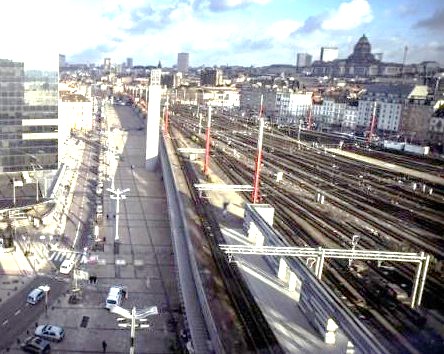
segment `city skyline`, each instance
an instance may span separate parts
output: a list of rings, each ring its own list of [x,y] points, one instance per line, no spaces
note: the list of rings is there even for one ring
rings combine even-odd
[[[122,64],[128,56],[134,59],[134,65],[156,65],[160,60],[164,66],[170,67],[176,64],[178,52],[190,53],[190,66],[236,65],[249,66],[261,66],[273,64],[296,64],[296,53],[308,53],[318,61],[321,47],[335,46],[339,48],[339,58],[346,58],[352,51],[357,40],[364,32],[372,44],[372,53],[383,53],[384,61],[402,63],[405,45],[409,48],[406,63],[417,63],[428,60],[441,62],[444,51],[440,33],[444,28],[444,6],[438,0],[427,0],[420,2],[399,0],[388,2],[380,0],[320,0],[314,3],[308,0],[180,0],[160,1],[134,0],[130,2],[119,0],[104,1],[68,0],[59,1],[45,0],[38,2],[23,0],[4,4],[0,16],[0,27],[3,33],[14,33],[3,40],[0,57],[17,61],[24,61],[36,51],[66,55],[67,63],[88,63],[101,64],[106,57],[111,58],[112,64]],[[10,14],[20,15],[20,21]]]

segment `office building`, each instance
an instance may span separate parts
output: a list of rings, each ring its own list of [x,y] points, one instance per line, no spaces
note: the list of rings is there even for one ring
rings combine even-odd
[[[179,72],[186,73],[188,72],[189,64],[189,53],[178,53],[177,64],[177,69]]]
[[[66,56],[61,54],[59,54],[59,67],[63,67],[66,66]]]
[[[221,69],[213,68],[204,68],[201,73],[200,82],[201,86],[219,86],[223,85],[223,72]]]
[[[104,71],[110,71],[111,69],[111,59],[109,58],[105,58],[104,61]]]
[[[337,59],[338,57],[339,52],[337,47],[321,47],[320,61],[323,62],[329,62]]]
[[[127,58],[126,63],[126,67],[130,69],[134,68],[133,67],[133,58]]]
[[[56,59],[54,61],[55,67],[51,70],[39,70],[32,62],[18,62],[6,59],[0,59],[0,173],[40,170],[54,170],[58,168],[58,69]]]
[[[312,57],[310,54],[304,53],[298,53],[297,56],[297,68],[303,68],[311,66],[312,61]]]

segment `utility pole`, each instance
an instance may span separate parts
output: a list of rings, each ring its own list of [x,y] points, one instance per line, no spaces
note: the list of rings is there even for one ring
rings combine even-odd
[[[253,188],[252,201],[254,204],[258,202],[259,196],[259,184],[260,172],[262,160],[262,151],[263,139],[264,123],[265,125],[264,119],[262,115],[263,95],[261,97],[261,103],[259,115],[259,134],[258,138],[257,151],[255,171],[254,179],[253,184]]]
[[[207,122],[206,139],[205,159],[204,166],[204,174],[207,174],[208,172],[209,159],[210,149],[210,139],[211,119],[211,105],[208,105],[208,118]]]
[[[372,116],[370,127],[370,130],[368,136],[368,143],[370,144],[372,140],[374,132],[376,121],[376,108],[377,104],[375,100],[374,104]]]
[[[166,104],[165,106],[164,123],[164,134],[167,135],[168,133],[169,115],[169,97],[167,96]]]
[[[312,130],[312,114],[311,109],[309,106],[307,113],[308,117],[306,118],[308,118],[308,122],[307,126],[308,130]]]

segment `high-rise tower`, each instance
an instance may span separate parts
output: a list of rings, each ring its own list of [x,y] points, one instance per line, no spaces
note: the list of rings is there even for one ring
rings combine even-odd
[[[187,73],[188,72],[189,62],[189,53],[178,53],[177,66],[178,71],[183,73]]]

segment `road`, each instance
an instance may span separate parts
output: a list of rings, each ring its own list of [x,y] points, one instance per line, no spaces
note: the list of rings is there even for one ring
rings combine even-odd
[[[33,280],[13,297],[12,297],[0,307],[0,349],[4,349],[13,344],[17,337],[28,329],[35,328],[34,323],[45,311],[45,303],[44,299],[35,305],[29,305],[26,301],[27,296],[31,290],[41,285],[49,285],[51,289],[48,295],[48,309],[50,309],[52,304],[69,288],[69,282],[62,280],[58,280],[45,276],[38,276]]]
[[[94,220],[95,202],[94,198],[95,194],[95,190],[98,178],[98,163],[96,162],[98,154],[97,144],[94,139],[85,138],[85,149],[81,163],[78,172],[77,182],[71,206],[69,212],[69,216],[64,233],[76,250],[81,250],[88,245],[88,235],[93,234]]]

